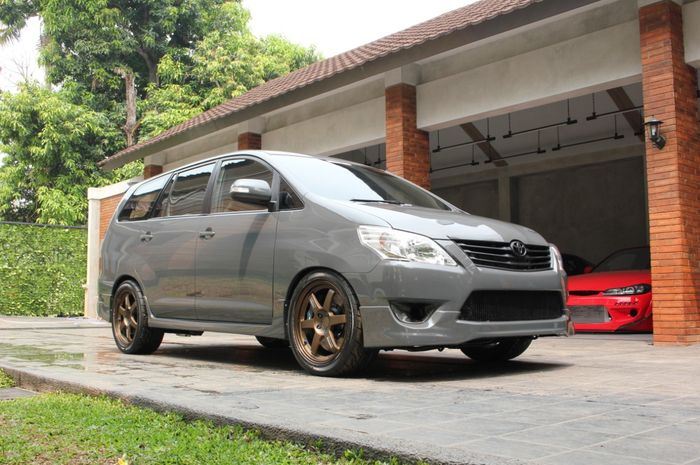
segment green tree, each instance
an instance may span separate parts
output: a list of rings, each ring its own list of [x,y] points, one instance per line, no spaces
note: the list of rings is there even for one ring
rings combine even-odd
[[[140,167],[132,165],[121,171],[106,175],[99,170],[96,163],[123,145],[119,131],[103,113],[96,112],[88,107],[74,103],[75,86],[67,85],[57,92],[35,84],[25,84],[17,94],[6,92],[0,94],[0,149],[5,155],[0,171],[0,216],[6,219],[53,224],[83,224],[86,219],[87,201],[86,192],[87,186],[103,185],[123,176],[133,176]]]
[[[43,22],[41,59],[54,90],[27,83],[16,95],[0,94],[0,152],[7,153],[0,171],[0,218],[71,224],[84,222],[86,215],[86,187],[112,182],[137,174],[133,165],[109,174],[97,171],[96,162],[126,146],[153,136],[253,87],[320,59],[315,49],[297,46],[278,36],[257,39],[247,27],[251,15],[235,0],[0,0],[0,42],[14,38],[30,17],[40,15]]]
[[[322,56],[312,47],[303,47],[292,43],[280,36],[275,35],[258,39],[248,29],[249,13],[237,2],[228,2],[221,5],[211,20],[210,30],[204,38],[196,44],[192,51],[185,54],[181,49],[173,49],[163,56],[158,67],[159,86],[151,84],[147,90],[148,98],[142,102],[140,109],[143,115],[141,123],[141,139],[149,138],[176,124],[183,122],[200,112],[222,103],[247,91],[267,81],[281,76],[319,60]]]

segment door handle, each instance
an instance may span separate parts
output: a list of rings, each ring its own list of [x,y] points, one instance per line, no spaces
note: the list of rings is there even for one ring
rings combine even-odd
[[[140,240],[143,242],[148,242],[152,240],[153,236],[150,231],[140,235]]]
[[[206,240],[211,238],[215,236],[215,232],[213,231],[211,227],[209,227],[199,233],[199,237]]]

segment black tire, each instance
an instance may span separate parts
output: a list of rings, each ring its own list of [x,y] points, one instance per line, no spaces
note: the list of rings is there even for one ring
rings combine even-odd
[[[125,281],[118,288],[114,295],[112,313],[112,331],[115,342],[120,351],[129,354],[149,354],[157,350],[163,340],[164,330],[148,327],[148,314],[143,294],[137,284],[132,281]]]
[[[365,349],[363,345],[362,323],[357,299],[350,285],[338,274],[328,271],[317,271],[306,275],[297,285],[292,295],[287,316],[287,326],[290,344],[294,355],[300,366],[313,375],[324,376],[340,376],[355,373],[366,367],[376,356],[377,350]]]
[[[289,341],[282,339],[273,338],[260,336],[255,336],[258,342],[264,347],[270,349],[285,349],[289,348]]]
[[[461,348],[461,351],[467,356],[476,361],[489,363],[502,362],[515,358],[522,354],[530,345],[532,341],[532,337],[516,337],[512,338],[507,338],[497,339],[482,345],[470,345]]]

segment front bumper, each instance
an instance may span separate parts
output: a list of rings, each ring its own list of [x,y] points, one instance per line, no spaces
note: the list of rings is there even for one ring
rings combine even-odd
[[[345,277],[349,280],[359,299],[365,348],[407,348],[456,346],[478,339],[525,336],[564,336],[572,333],[568,310],[563,309],[561,317],[541,320],[526,319],[514,321],[469,321],[459,318],[462,308],[472,292],[480,290],[497,291],[554,291],[562,294],[562,306],[565,299],[563,274],[559,271],[553,257],[553,269],[533,272],[510,271],[476,267],[451,241],[445,241],[440,243],[462,266],[452,267],[383,260],[370,273],[346,273]],[[417,322],[401,321],[389,303],[394,301],[409,302],[429,302],[434,308],[427,319]]]
[[[570,295],[567,301],[567,306],[570,310],[576,331],[589,332],[613,332],[617,331],[638,332],[650,332],[653,328],[652,305],[652,297],[651,293],[637,295],[625,296],[605,296],[601,295],[585,296]],[[599,311],[603,318],[595,318]]]

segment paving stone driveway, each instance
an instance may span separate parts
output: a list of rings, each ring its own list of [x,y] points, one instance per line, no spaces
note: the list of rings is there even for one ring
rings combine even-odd
[[[129,356],[119,353],[113,343],[110,330],[104,323],[77,319],[33,319],[0,317],[0,367],[74,386],[94,392],[103,391],[144,402],[238,422],[292,438],[324,437],[333,442],[449,463],[501,464],[512,463],[611,465],[700,464],[700,347],[652,347],[649,336],[578,335],[572,338],[548,338],[537,340],[522,357],[497,369],[480,366],[454,350],[421,353],[385,352],[363,377],[347,379],[312,378],[299,369],[289,351],[264,349],[253,338],[209,333],[201,337],[183,338],[168,334],[160,350],[151,356]]]

